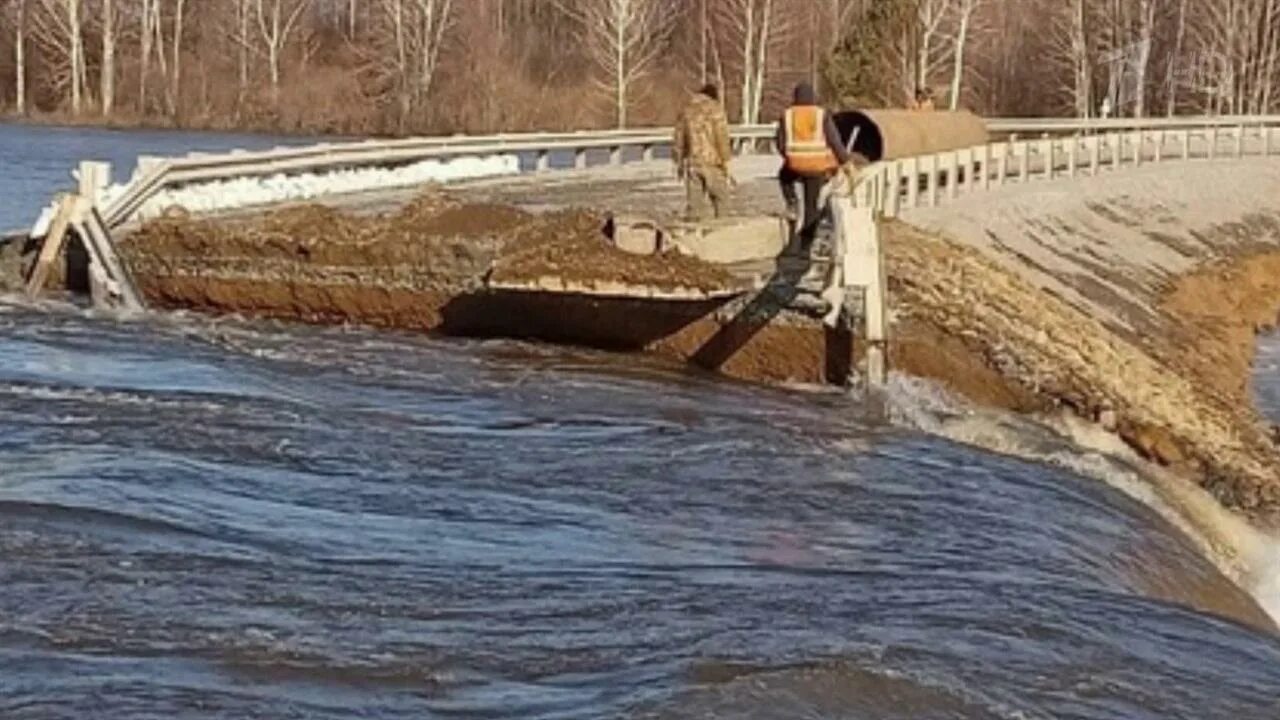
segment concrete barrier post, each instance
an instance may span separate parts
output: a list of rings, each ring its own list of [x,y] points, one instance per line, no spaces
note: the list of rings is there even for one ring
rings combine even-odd
[[[1272,127],[1264,125],[1262,129],[1263,137],[1263,148],[1262,150],[1263,156],[1270,156],[1272,147]]]
[[[1244,156],[1245,152],[1245,138],[1244,136],[1245,128],[1243,124],[1236,126],[1236,132],[1235,157],[1240,158]]]
[[[587,168],[587,148],[577,148],[574,152],[574,165],[575,169],[582,170]]]
[[[983,144],[981,172],[982,180],[981,186],[984,191],[989,190],[991,186],[992,160],[993,156],[991,143]]]
[[[1217,155],[1217,148],[1220,134],[1218,126],[1213,126],[1208,133],[1209,141],[1207,158],[1211,160],[1215,159]]]
[[[929,157],[928,166],[928,202],[930,207],[938,207],[940,198],[939,191],[940,159],[939,155],[935,153]]]
[[[1113,169],[1118,170],[1122,167],[1123,160],[1125,152],[1125,144],[1126,134],[1122,131],[1113,135],[1114,141],[1114,145],[1111,156]]]
[[[614,166],[621,165],[623,161],[623,150],[621,146],[612,146],[610,149],[610,164]]]
[[[547,172],[550,168],[550,152],[544,149],[537,151],[536,155],[535,168],[536,172]]]
[[[1163,148],[1167,135],[1165,129],[1161,129],[1157,131],[1155,138],[1155,145],[1153,159],[1154,163],[1159,164],[1163,161]]]
[[[975,152],[973,148],[967,148],[959,151],[960,165],[962,169],[962,174],[959,180],[959,189],[963,190],[967,193],[971,193],[974,189],[976,181],[975,172]]]
[[[919,157],[913,157],[907,160],[907,207],[911,209],[920,207],[920,187],[921,165]]]
[[[1183,130],[1179,131],[1182,151],[1182,155],[1181,159],[1185,161],[1191,159],[1191,135],[1190,130]]]
[[[1054,176],[1054,166],[1056,161],[1055,154],[1055,144],[1053,140],[1047,138],[1040,141],[1040,151],[1044,165],[1044,178],[1050,181]]]
[[[1078,157],[1080,145],[1080,138],[1077,136],[1073,136],[1069,141],[1067,156],[1067,174],[1069,179],[1076,179],[1078,168]]]
[[[900,211],[902,186],[903,168],[902,161],[896,161],[890,164],[888,174],[888,188],[889,194],[885,210],[885,214],[889,217],[897,217]]]
[[[1099,173],[1101,161],[1101,136],[1097,135],[1093,135],[1087,140],[1090,159],[1090,175],[1095,176]]]
[[[92,203],[96,204],[110,181],[111,167],[110,163],[94,161],[82,161],[78,168],[78,194]]]
[[[1142,166],[1144,159],[1146,135],[1144,131],[1140,129],[1134,132],[1135,143],[1134,156],[1134,167]]]
[[[650,162],[654,160],[655,155],[654,146],[650,144],[643,144],[641,152],[643,162]]]
[[[958,197],[958,189],[961,164],[958,152],[950,152],[945,155],[944,160],[947,183],[946,193],[948,198],[953,200]]]

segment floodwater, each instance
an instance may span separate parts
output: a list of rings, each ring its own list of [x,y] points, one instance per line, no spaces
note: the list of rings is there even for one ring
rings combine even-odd
[[[1095,479],[970,448],[892,425],[844,394],[762,389],[614,356],[505,343],[449,342],[372,331],[318,329],[170,316],[125,324],[76,312],[7,306],[0,316],[0,718],[385,718],[433,717],[1268,718],[1280,717],[1280,639],[1248,621],[1194,608],[1248,602],[1184,536],[1143,505]]]
[[[156,130],[149,131],[9,124],[0,122],[0,232],[30,228],[43,206],[47,205],[56,192],[73,189],[77,185],[70,172],[83,160],[106,161],[112,163],[113,181],[126,182],[133,172],[140,155],[179,155],[194,151],[215,152],[235,149],[256,150],[315,142],[316,139],[221,133]]]
[[[1280,716],[1280,636],[1249,595],[1220,572],[1197,540],[1141,499],[1142,468],[1024,419],[975,414],[900,380],[883,406],[832,391],[764,388],[701,375],[644,359],[512,343],[447,341],[393,333],[167,315],[126,322],[59,305],[37,307],[0,300],[0,719],[108,718],[911,718],[1275,719]],[[82,155],[157,151],[149,133],[79,143],[93,132],[0,127],[0,226],[34,213],[48,195],[8,172],[18,151],[31,175],[56,184]],[[1263,345],[1257,389],[1262,403],[1280,416],[1280,341]],[[978,449],[923,431],[968,424],[1025,459]],[[56,137],[36,153],[30,132]]]

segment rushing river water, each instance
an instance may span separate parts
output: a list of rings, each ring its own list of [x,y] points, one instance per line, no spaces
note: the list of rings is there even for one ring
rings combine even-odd
[[[35,308],[0,302],[0,718],[694,718],[1174,718],[1280,718],[1280,641],[1249,596],[1220,573],[1192,538],[1104,478],[1137,475],[1125,459],[1087,450],[1025,420],[973,417],[985,432],[1002,434],[1035,462],[980,450],[917,430],[966,419],[966,411],[897,385],[886,413],[839,392],[763,388],[695,374],[644,359],[500,342],[459,342],[352,329],[322,329],[172,315],[121,323],[67,307]],[[1259,397],[1280,411],[1280,344],[1264,346]]]

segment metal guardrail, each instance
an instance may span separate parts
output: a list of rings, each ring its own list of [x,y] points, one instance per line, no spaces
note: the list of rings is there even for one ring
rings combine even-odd
[[[534,169],[548,171],[552,153],[573,153],[573,168],[586,168],[589,150],[608,150],[611,163],[622,164],[627,149],[639,149],[641,160],[653,159],[655,148],[670,145],[671,131],[665,127],[620,130],[434,137],[332,143],[249,152],[243,151],[215,154],[198,153],[172,158],[143,158],[126,190],[100,210],[106,225],[114,229],[142,208],[148,200],[165,189],[200,182],[361,167],[398,165],[433,159],[444,160],[465,157],[480,157],[514,153],[534,155]],[[1029,135],[1046,134],[1086,134],[1122,130],[1198,128],[1280,123],[1280,116],[1218,117],[1085,120],[1053,118],[1002,118],[987,121],[991,134]],[[732,127],[731,136],[736,145],[771,143],[775,132],[773,124]]]

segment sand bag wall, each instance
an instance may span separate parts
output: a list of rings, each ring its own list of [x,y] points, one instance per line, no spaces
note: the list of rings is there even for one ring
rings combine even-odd
[[[988,133],[984,120],[968,112],[892,110],[857,110],[835,113],[834,120],[847,146],[853,138],[852,149],[872,162],[893,160],[971,147],[988,143]]]

